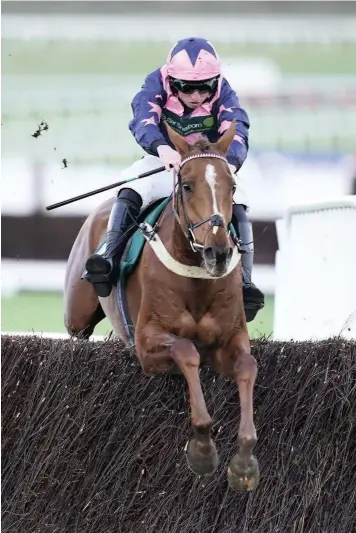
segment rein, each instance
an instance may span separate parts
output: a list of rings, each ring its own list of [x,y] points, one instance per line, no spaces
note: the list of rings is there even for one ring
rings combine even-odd
[[[186,157],[180,164],[178,174],[174,169],[173,174],[173,212],[185,236],[188,240],[193,251],[196,252],[202,252],[204,245],[197,243],[194,230],[209,221],[211,225],[211,230],[215,227],[223,227],[224,223],[222,218],[219,214],[214,214],[194,224],[190,220],[187,214],[183,196],[183,190],[180,169],[189,161],[200,158],[214,158],[222,160],[228,164],[227,160],[223,155],[214,153],[201,153]],[[179,206],[178,201],[181,200],[181,204],[186,225],[188,229],[187,232],[183,230],[179,214]],[[229,235],[231,236],[230,230]]]

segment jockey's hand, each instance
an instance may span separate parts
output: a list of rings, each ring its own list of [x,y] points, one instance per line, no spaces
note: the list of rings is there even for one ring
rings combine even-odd
[[[181,156],[178,152],[167,145],[159,145],[157,148],[158,155],[165,167],[167,171],[171,171],[171,165],[178,173],[179,169],[179,166],[181,162]]]

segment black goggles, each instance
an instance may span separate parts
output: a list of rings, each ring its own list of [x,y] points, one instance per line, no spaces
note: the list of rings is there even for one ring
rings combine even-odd
[[[170,77],[169,81],[172,92],[179,91],[185,94],[191,94],[197,91],[201,93],[213,93],[217,90],[219,76],[206,80],[198,81],[186,81],[175,78]]]

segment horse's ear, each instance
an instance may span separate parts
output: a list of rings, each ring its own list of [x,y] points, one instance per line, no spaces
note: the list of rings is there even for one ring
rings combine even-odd
[[[171,128],[167,122],[166,120],[164,123],[168,133],[168,135],[171,141],[174,145],[178,152],[182,155],[183,155],[189,151],[190,147],[190,145],[186,142],[184,138]]]
[[[236,119],[234,119],[231,123],[230,127],[227,129],[223,135],[216,144],[217,149],[221,152],[221,153],[226,154],[232,141],[233,141],[234,137],[236,134]]]

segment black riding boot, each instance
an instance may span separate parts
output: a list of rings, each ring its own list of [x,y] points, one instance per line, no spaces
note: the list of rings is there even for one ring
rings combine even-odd
[[[247,216],[246,211],[243,205],[233,204],[233,210],[232,223],[237,234],[242,243],[241,248],[241,258],[243,273],[243,296],[246,319],[247,323],[253,320],[260,309],[264,307],[264,295],[255,285],[251,280],[254,251],[252,225]]]
[[[94,254],[88,258],[85,265],[87,273],[84,277],[93,284],[95,290],[98,296],[102,297],[106,297],[110,295],[112,289],[113,279],[113,274],[120,262],[121,257],[128,241],[136,228],[133,223],[133,219],[139,215],[142,204],[141,197],[136,191],[126,188],[119,191],[117,199],[112,209],[108,223],[106,250],[103,256],[98,254]],[[129,230],[130,226],[133,229]]]

